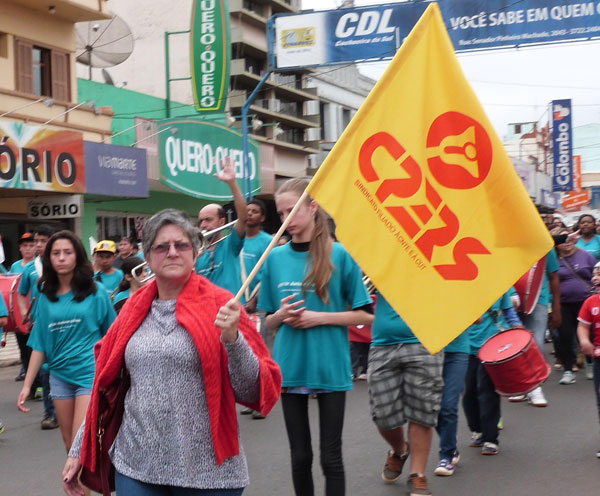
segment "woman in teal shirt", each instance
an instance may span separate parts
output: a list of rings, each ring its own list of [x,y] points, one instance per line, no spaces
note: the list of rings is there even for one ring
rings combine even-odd
[[[594,217],[590,214],[584,214],[579,217],[578,224],[578,229],[581,236],[576,244],[577,247],[589,252],[598,260],[600,257],[600,235],[596,234],[596,222]]]
[[[94,345],[106,333],[116,316],[107,292],[104,287],[94,281],[93,270],[80,240],[71,231],[60,231],[50,238],[42,256],[42,275],[38,282],[39,295],[36,312],[37,317],[28,342],[29,346],[33,349],[23,387],[16,402],[18,407],[23,413],[31,410],[24,406],[33,382],[42,364],[46,361],[50,372],[50,389],[63,439],[67,450],[71,448],[72,441],[84,418],[89,401],[95,372]]]
[[[278,330],[274,345],[274,358],[280,367],[283,376],[282,405],[291,452],[293,484],[297,496],[313,495],[314,491],[311,467],[313,458],[308,413],[308,399],[310,394],[316,394],[319,403],[321,463],[326,480],[326,495],[331,496],[345,495],[345,479],[341,447],[341,438],[345,405],[345,391],[352,389],[352,377],[347,326],[373,323],[371,299],[363,283],[360,269],[343,247],[332,240],[324,213],[310,197],[300,208],[288,227],[292,242],[274,249],[266,261],[263,271],[258,307],[268,313],[266,324],[269,329]],[[283,223],[309,183],[303,179],[292,179],[283,184],[275,195],[277,210]]]

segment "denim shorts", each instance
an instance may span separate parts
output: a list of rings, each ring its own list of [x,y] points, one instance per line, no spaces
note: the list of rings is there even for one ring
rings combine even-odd
[[[91,395],[91,389],[66,382],[54,375],[50,373],[50,390],[52,399],[56,400],[67,399],[73,399],[77,396],[86,395]]]

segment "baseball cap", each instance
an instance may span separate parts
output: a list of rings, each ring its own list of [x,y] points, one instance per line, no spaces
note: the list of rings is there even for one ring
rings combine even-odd
[[[94,253],[99,252],[105,252],[116,253],[116,245],[114,241],[108,240],[103,240],[96,244],[96,245],[94,249]]]
[[[29,232],[25,232],[19,239],[18,244],[20,244],[26,242],[34,242],[34,237],[33,233]]]

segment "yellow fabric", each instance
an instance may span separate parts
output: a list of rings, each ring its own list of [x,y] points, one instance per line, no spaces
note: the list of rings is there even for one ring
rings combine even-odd
[[[462,73],[437,4],[431,4],[408,37],[309,185],[308,192],[336,221],[338,237],[380,291],[431,353],[438,352],[477,319],[525,272],[553,246],[553,242],[476,96]]]

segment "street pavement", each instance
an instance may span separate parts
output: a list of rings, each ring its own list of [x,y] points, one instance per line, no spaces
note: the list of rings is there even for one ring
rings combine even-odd
[[[577,383],[569,386],[559,385],[560,371],[554,371],[544,387],[550,405],[546,408],[535,408],[525,403],[515,404],[502,400],[504,427],[500,437],[500,453],[496,456],[480,456],[479,450],[468,447],[469,433],[462,413],[459,428],[460,464],[452,477],[436,477],[433,473],[437,459],[438,437],[434,435],[433,447],[427,472],[430,488],[435,496],[484,495],[488,496],[519,495],[561,496],[575,494],[598,495],[598,477],[600,473],[600,461],[594,457],[600,446],[600,437],[592,381],[586,380],[583,372],[577,373]],[[59,430],[41,431],[39,425],[42,409],[41,402],[29,402],[33,412],[26,414],[18,413],[16,399],[22,383],[13,382],[19,367],[0,367],[0,416],[7,429],[0,437],[0,496],[58,496],[62,494],[60,475],[66,457]],[[366,382],[357,382],[354,390],[348,394],[344,432],[344,454],[347,482],[347,495],[382,496],[406,494],[405,478],[395,485],[383,485],[380,475],[387,448],[369,418]],[[243,496],[293,496],[291,481],[287,440],[280,405],[277,405],[266,420],[254,420],[247,416],[239,416],[242,439],[249,463],[251,482]],[[317,400],[310,400],[315,457],[314,468],[316,495],[324,494],[322,473],[318,463],[318,447]]]

